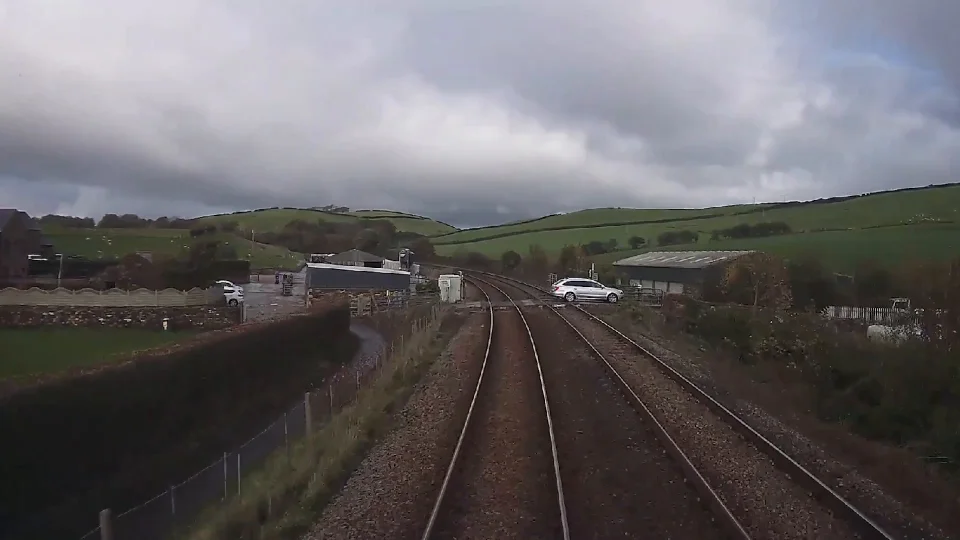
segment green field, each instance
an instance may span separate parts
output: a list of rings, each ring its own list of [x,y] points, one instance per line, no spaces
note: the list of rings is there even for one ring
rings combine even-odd
[[[500,225],[462,230],[436,236],[431,241],[436,245],[469,242],[493,236],[520,234],[542,231],[546,229],[591,227],[613,223],[622,224],[626,223],[661,220],[679,220],[719,214],[728,215],[754,208],[759,208],[766,205],[738,205],[704,209],[647,209],[609,208],[589,209]]]
[[[605,209],[584,211],[521,224],[460,232],[435,238],[437,252],[442,255],[452,255],[458,252],[475,251],[497,258],[505,251],[514,250],[523,255],[531,244],[538,244],[549,254],[556,255],[564,246],[616,239],[620,247],[627,247],[630,236],[640,236],[655,245],[657,236],[664,231],[689,229],[701,233],[701,242],[695,246],[676,246],[669,249],[734,249],[738,246],[763,245],[768,251],[794,254],[800,251],[821,251],[838,265],[849,266],[850,261],[868,255],[882,261],[896,262],[908,253],[925,259],[957,256],[957,230],[952,223],[960,223],[960,185],[911,191],[881,193],[843,201],[778,208],[766,207],[760,211],[745,213],[749,206],[701,210],[631,210]],[[798,234],[781,237],[707,243],[711,231],[745,223],[771,222],[784,221]],[[673,221],[609,225],[601,224],[634,220],[638,218],[648,221],[677,218]],[[844,247],[833,252],[821,245],[826,239]],[[483,238],[497,235],[503,236],[481,240],[451,243],[451,239]],[[602,257],[615,260],[634,252],[625,251]],[[531,230],[547,227],[569,227],[559,230]],[[828,234],[817,232],[825,229],[844,234]],[[719,212],[721,216],[705,217]]]
[[[0,348],[3,352],[0,362],[0,379],[5,378],[43,375],[75,368],[87,367],[122,360],[126,353],[172,343],[193,336],[196,332],[166,332],[137,329],[91,328],[40,328],[36,329],[0,329]]]
[[[674,246],[614,252],[592,257],[596,263],[610,263],[633,255],[656,250],[673,251],[696,250],[759,250],[789,259],[810,256],[818,258],[835,271],[851,273],[858,262],[871,259],[890,266],[895,266],[907,261],[946,261],[960,256],[960,224],[922,224],[870,229],[803,233],[769,237],[718,241],[714,242],[702,241],[696,245]]]
[[[188,230],[176,229],[148,229],[61,229],[45,231],[45,235],[51,240],[57,252],[72,255],[77,255],[92,259],[114,259],[139,251],[148,251],[160,255],[175,255],[191,244],[191,238]],[[251,260],[251,268],[293,268],[303,261],[303,256],[292,252],[282,247],[258,243],[232,234],[223,233],[204,237],[204,239],[219,240],[225,244],[236,247],[238,256],[246,260]]]
[[[267,209],[197,218],[199,223],[208,224],[217,224],[232,221],[238,222],[241,228],[247,231],[275,232],[280,230],[288,223],[296,219],[307,221],[315,221],[319,219],[332,222],[347,222],[368,219],[384,219],[393,223],[398,231],[415,233],[427,236],[432,236],[455,231],[456,228],[424,217],[383,210],[358,211],[343,214],[309,209],[287,209]]]

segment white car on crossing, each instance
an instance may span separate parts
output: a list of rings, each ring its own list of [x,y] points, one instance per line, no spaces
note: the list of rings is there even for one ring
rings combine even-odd
[[[619,289],[608,287],[596,281],[584,278],[565,278],[554,283],[551,288],[551,294],[555,297],[571,302],[579,300],[595,300],[606,301],[610,303],[616,303],[623,295],[623,291]]]
[[[243,288],[227,280],[219,280],[215,283],[219,286],[223,287],[225,300],[229,306],[238,306],[244,302],[244,292]]]

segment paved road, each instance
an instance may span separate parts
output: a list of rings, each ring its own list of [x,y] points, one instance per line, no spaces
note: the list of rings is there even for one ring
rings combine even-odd
[[[246,308],[247,321],[264,321],[280,318],[304,311],[304,282],[305,272],[301,272],[294,275],[293,295],[289,296],[281,296],[281,285],[275,283],[274,275],[250,275],[250,283],[243,285]]]

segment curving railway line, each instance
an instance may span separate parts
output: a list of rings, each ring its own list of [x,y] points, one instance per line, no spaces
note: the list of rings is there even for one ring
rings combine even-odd
[[[549,302],[542,302],[539,308],[527,308],[523,325],[529,329],[528,319],[535,320],[534,310],[551,319],[553,338],[547,337],[551,323],[542,322],[541,340],[558,341],[557,335],[575,336],[580,346],[587,348],[595,364],[601,367],[607,381],[617,388],[622,400],[638,413],[648,431],[681,472],[688,488],[695,490],[701,504],[709,512],[722,537],[746,539],[788,539],[833,538],[890,539],[896,538],[738,417],[666,363],[599,318],[574,304],[558,309]],[[527,284],[501,276],[470,271],[470,276],[483,275],[482,279],[516,306],[509,293],[544,300],[547,293]],[[685,493],[668,482],[645,482],[649,477],[636,478],[635,492],[654,489],[664,498],[681,498]],[[601,525],[576,526],[581,504],[574,504],[571,496],[570,513],[575,529],[573,537],[608,537],[589,533]],[[572,363],[572,358],[553,358],[537,362],[550,372],[552,363]],[[569,462],[554,459],[559,471],[571,478]],[[555,457],[557,447],[576,446],[563,437],[553,444]],[[633,537],[664,538],[671,534],[664,532]],[[642,519],[642,509],[620,519]],[[573,494],[578,483],[568,481],[565,485]],[[652,445],[649,436],[637,444]],[[610,498],[622,499],[625,493],[614,493]],[[623,421],[623,430],[637,429]],[[696,520],[696,511],[691,511],[690,520]],[[710,537],[705,531],[696,537]]]
[[[570,539],[549,399],[543,379],[538,351],[523,312],[500,287],[479,279],[475,283],[484,294],[490,315],[488,341],[477,383],[457,442],[422,536],[423,540],[464,538],[531,539]],[[512,304],[512,309],[494,309],[493,299]]]

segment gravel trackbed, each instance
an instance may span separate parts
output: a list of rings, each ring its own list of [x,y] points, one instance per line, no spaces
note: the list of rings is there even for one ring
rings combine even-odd
[[[369,453],[350,477],[338,495],[329,503],[305,540],[338,540],[419,539],[445,471],[445,467],[454,446],[478,375],[488,336],[489,314],[470,315],[430,370],[417,385],[403,409],[396,414],[395,425]]]

